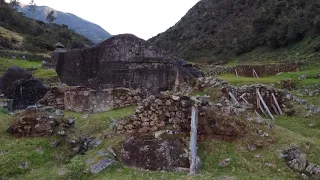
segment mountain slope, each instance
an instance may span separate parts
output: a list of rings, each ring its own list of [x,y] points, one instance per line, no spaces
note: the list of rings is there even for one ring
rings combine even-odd
[[[222,59],[227,59],[252,50],[260,46],[267,46],[273,48],[279,48],[301,40],[306,36],[314,37],[319,36],[320,30],[320,1],[308,0],[201,0],[174,26],[164,32],[149,40],[164,49],[182,58],[195,61],[207,61],[215,62]]]
[[[22,12],[28,17],[38,20],[46,22],[46,18],[48,14],[51,10],[55,11],[55,17],[58,17],[55,21],[56,24],[60,24],[60,25],[64,24],[68,26],[69,28],[74,30],[78,33],[86,37],[96,43],[98,43],[102,41],[111,37],[111,35],[101,27],[93,23],[83,19],[73,14],[57,11],[49,7],[45,6],[38,6],[36,7],[36,11],[37,12],[33,13],[29,11],[29,6],[27,6],[20,4],[20,7],[18,7],[18,11]]]
[[[0,50],[20,50],[34,52],[44,52],[51,51],[55,49],[54,44],[60,42],[68,49],[78,48],[82,48],[86,45],[92,45],[93,42],[81,35],[69,29],[65,26],[52,23],[48,24],[41,21],[37,21],[29,18],[14,10],[10,8],[8,4],[3,1],[5,0],[0,0]]]

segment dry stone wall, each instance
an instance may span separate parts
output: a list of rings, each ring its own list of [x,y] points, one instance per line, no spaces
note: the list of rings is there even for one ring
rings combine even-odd
[[[299,71],[304,62],[299,61],[293,61],[295,62],[277,63],[270,64],[252,65],[239,65],[231,67],[217,66],[210,67],[210,69],[206,72],[206,76],[214,76],[226,73],[236,74],[236,70],[239,76],[251,77],[255,77],[253,75],[253,69],[256,71],[259,77],[269,76],[276,75],[279,73],[284,72],[292,72]]]
[[[119,88],[99,90],[94,90],[84,87],[53,87],[51,91],[47,93],[45,98],[41,100],[42,104],[55,107],[61,109],[73,111],[78,112],[102,112],[114,109],[132,106],[135,105],[143,99],[143,93],[139,90],[132,90],[125,88]]]
[[[136,133],[134,132],[143,133],[148,133],[168,129],[169,124],[173,130],[180,130],[185,128],[189,128],[190,124],[187,122],[190,122],[192,101],[190,97],[178,95],[173,95],[167,92],[164,92],[157,96],[152,95],[142,101],[138,106],[134,115],[129,117],[123,118],[117,122],[116,131],[119,133]]]

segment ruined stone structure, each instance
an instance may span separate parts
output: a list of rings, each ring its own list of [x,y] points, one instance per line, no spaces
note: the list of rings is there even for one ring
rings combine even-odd
[[[119,87],[124,87],[132,89],[146,89],[148,92],[155,93],[166,90],[172,90],[182,82],[191,81],[198,77],[204,75],[196,68],[182,60],[172,56],[164,51],[145,41],[133,35],[125,34],[113,37],[91,48],[80,49],[67,52],[53,52],[53,62],[56,62],[56,70],[62,82],[72,86],[83,86],[95,89],[103,89]]]
[[[40,102],[45,105],[65,110],[69,110],[77,112],[102,112],[114,109],[132,106],[135,105],[143,99],[143,94],[138,90],[132,90],[125,88],[119,88],[99,90],[94,90],[89,88],[83,87],[53,87]]]
[[[174,134],[178,133],[182,133],[187,135],[188,137],[190,132],[191,112],[191,108],[195,101],[194,99],[189,97],[175,94],[171,94],[168,92],[163,92],[159,95],[155,96],[150,96],[142,101],[136,109],[136,113],[132,116],[123,118],[117,121],[116,132],[121,134],[125,133],[134,134],[150,134],[154,133],[159,134],[166,134],[170,132]],[[201,98],[199,106],[199,117],[198,134],[200,139],[213,138],[217,138],[227,140],[232,140],[242,136],[245,132],[245,126],[238,121],[237,116],[231,116],[225,113],[222,113],[221,107],[209,106],[208,102]]]
[[[270,64],[246,65],[246,64],[228,67],[222,66],[213,66],[208,69],[206,73],[206,76],[211,76],[218,75],[226,73],[235,74],[236,70],[238,74],[240,76],[250,77],[254,77],[253,74],[253,69],[256,71],[258,76],[260,77],[277,75],[278,73],[285,72],[292,72],[299,71],[300,67],[304,63],[300,61],[292,61],[294,62],[276,63]]]

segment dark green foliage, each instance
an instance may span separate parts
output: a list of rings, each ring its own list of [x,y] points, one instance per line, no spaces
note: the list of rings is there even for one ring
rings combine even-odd
[[[93,43],[89,40],[83,36],[76,33],[72,30],[68,29],[68,27],[63,25],[59,25],[52,23],[47,24],[47,23],[40,21],[33,20],[10,8],[9,4],[7,4],[1,0],[0,1],[0,26],[1,26],[11,31],[19,33],[20,35],[24,37],[23,50],[34,52],[43,52],[50,51],[54,50],[54,43],[60,42],[64,45],[69,49],[75,47],[84,47],[85,44],[92,45]]]
[[[34,1],[35,0],[31,0],[31,2],[29,4],[29,10],[31,13],[35,13],[36,11],[36,6],[37,6]]]
[[[55,14],[54,16],[55,12],[53,10],[51,11],[50,12],[47,16],[46,19],[49,23],[53,23],[56,19]]]
[[[215,62],[222,59],[233,57],[240,54],[251,51],[260,46],[268,46],[275,49],[276,48],[283,47],[301,40],[309,35],[315,37],[320,34],[320,0],[201,0],[174,26],[164,32],[149,40],[164,49],[178,56],[189,60],[196,61]]]

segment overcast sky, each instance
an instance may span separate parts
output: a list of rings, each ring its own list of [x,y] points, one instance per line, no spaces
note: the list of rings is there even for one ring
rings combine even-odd
[[[148,39],[168,29],[180,20],[187,12],[191,8],[200,0],[87,0],[35,0],[36,5],[45,5],[57,10],[74,14],[82,18],[97,24],[102,27],[110,33],[114,35],[124,33],[132,33],[143,39]],[[21,3],[28,4],[31,0],[20,0]]]

